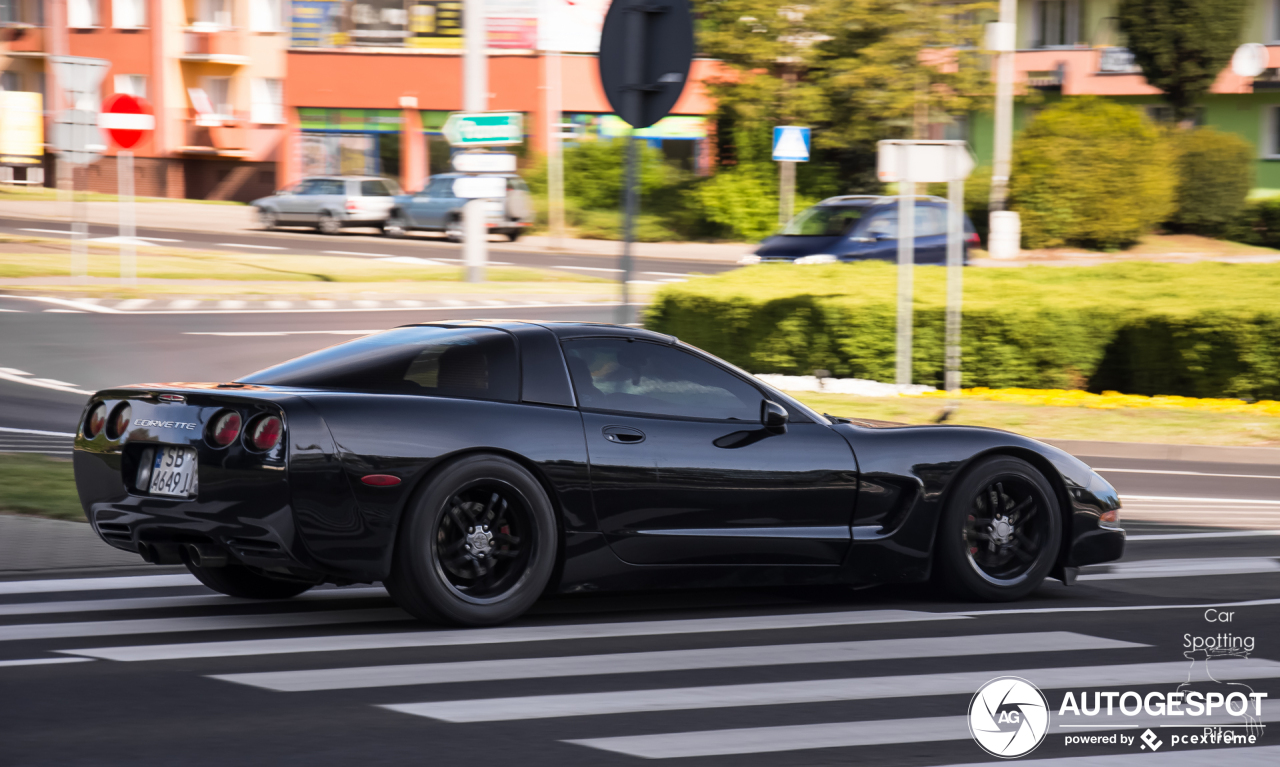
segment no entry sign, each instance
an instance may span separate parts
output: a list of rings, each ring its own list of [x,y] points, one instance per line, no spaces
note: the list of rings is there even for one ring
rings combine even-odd
[[[127,94],[115,94],[105,101],[99,119],[99,127],[103,129],[115,144],[122,149],[131,149],[142,139],[143,133],[154,130],[154,118],[149,104],[143,99]]]

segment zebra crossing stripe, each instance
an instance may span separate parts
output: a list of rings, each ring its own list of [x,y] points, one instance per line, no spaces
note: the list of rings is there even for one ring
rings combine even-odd
[[[910,675],[879,677],[862,677],[751,684],[464,700],[384,705],[385,709],[453,723],[524,720],[613,714],[758,706],[964,694],[969,695],[994,676],[1015,676],[1030,680],[1042,689],[1147,684],[1180,683],[1188,679],[1188,662],[1174,662]],[[1259,679],[1280,678],[1280,662],[1256,659],[1215,661],[1214,676],[1217,680]]]
[[[403,620],[410,620],[408,614],[398,609],[383,608],[358,610],[305,612],[259,615],[234,615],[106,621],[35,624],[0,626],[0,641],[19,641],[23,640],[127,635],[289,627]]]
[[[537,626],[514,626],[485,629],[450,630],[195,643],[60,650],[65,654],[120,661],[143,661],[382,649],[457,646],[630,637],[766,630],[777,630],[932,621],[967,620],[968,616],[888,609],[823,613],[780,614],[738,617]]]
[[[8,595],[133,589],[202,586],[196,578],[189,574],[109,577],[66,579],[49,579],[0,582],[0,595]]]
[[[219,594],[202,594],[185,596],[137,597],[130,598],[42,602],[28,602],[12,604],[0,604],[0,616],[61,614],[70,613],[168,609],[184,607],[221,607],[252,604],[264,604],[263,600],[239,599]],[[288,604],[293,604],[336,599],[387,596],[386,591],[379,587],[350,587],[310,591],[289,600]]]
[[[929,657],[953,657],[988,654],[993,646],[1024,653],[1139,648],[1147,645],[1058,631],[985,635],[930,637],[824,643],[776,645],[535,658],[522,659],[518,664],[506,659],[468,662],[436,663],[217,675],[210,678],[282,692],[293,692],[562,677],[660,672],[667,671],[833,663]]]
[[[842,748],[969,739],[968,716],[951,716],[746,728],[567,740],[563,742],[641,758],[658,759],[773,753],[826,748]],[[1090,720],[1086,725],[1069,729],[1056,727],[1050,732],[1059,737],[1069,734],[1113,730],[1118,727],[1158,729],[1168,719],[1143,715],[1135,717],[1102,717]],[[1206,726],[1241,725],[1241,718],[1218,714],[1211,717],[1201,717],[1197,723]],[[1018,765],[1039,764],[1048,767],[1074,767],[1074,760],[1046,759],[1031,761],[1017,761]],[[1235,765],[1234,761],[1223,762],[1216,758],[1189,764]],[[1262,717],[1266,723],[1280,720],[1278,713]],[[1261,749],[1248,749],[1250,754]]]
[[[1280,562],[1273,558],[1261,557],[1230,557],[1226,558],[1195,558],[1142,560],[1118,563],[1105,566],[1106,572],[1087,572],[1080,575],[1078,580],[1124,580],[1221,575],[1249,574],[1280,571]]]

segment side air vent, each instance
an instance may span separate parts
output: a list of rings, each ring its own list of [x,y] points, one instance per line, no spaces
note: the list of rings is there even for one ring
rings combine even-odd
[[[227,544],[236,554],[263,557],[285,556],[282,547],[277,542],[248,539],[228,539]]]
[[[103,538],[124,542],[131,542],[132,538],[131,531],[128,525],[120,523],[98,523],[98,529]]]

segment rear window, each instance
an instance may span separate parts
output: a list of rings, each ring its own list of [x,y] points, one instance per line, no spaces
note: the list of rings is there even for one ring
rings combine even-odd
[[[378,180],[366,180],[361,183],[361,196],[370,197],[381,197],[392,196],[392,193],[385,182]]]
[[[786,236],[839,236],[845,234],[862,216],[862,208],[853,206],[815,206],[805,211],[791,221],[781,233]]]
[[[514,339],[508,333],[490,329],[428,326],[396,329],[324,349],[247,376],[239,381],[244,383],[387,393],[412,394],[517,402],[519,395],[519,370]]]

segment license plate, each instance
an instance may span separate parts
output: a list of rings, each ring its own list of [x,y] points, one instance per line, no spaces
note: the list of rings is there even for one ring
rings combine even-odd
[[[188,497],[196,495],[198,490],[197,457],[195,449],[183,447],[163,447],[156,450],[150,481],[149,492],[156,495]]]

